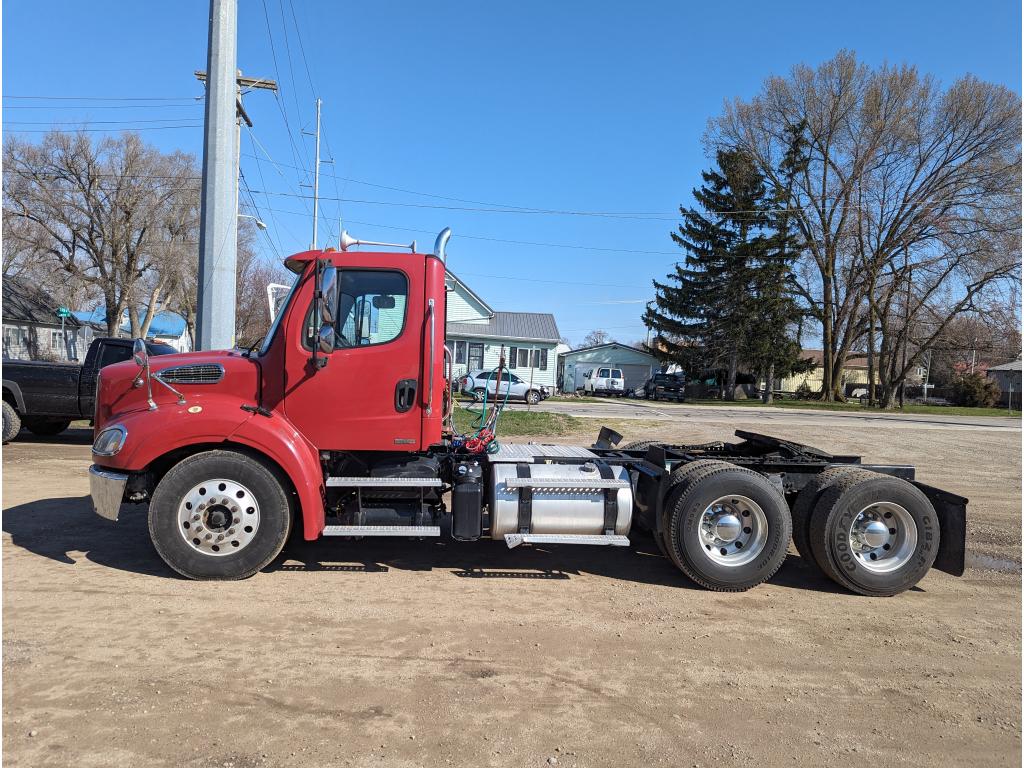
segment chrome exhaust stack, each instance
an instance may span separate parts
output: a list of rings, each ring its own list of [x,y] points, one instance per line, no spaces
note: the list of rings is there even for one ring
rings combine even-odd
[[[448,242],[451,236],[452,232],[450,227],[446,227],[437,236],[434,247],[433,255],[440,259],[442,263],[446,263],[446,255],[445,250]]]

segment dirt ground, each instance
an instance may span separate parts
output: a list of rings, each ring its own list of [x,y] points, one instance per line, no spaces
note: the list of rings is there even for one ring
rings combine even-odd
[[[970,568],[960,580],[934,570],[915,590],[887,600],[850,595],[803,566],[794,553],[771,582],[744,594],[716,594],[696,589],[639,533],[632,548],[507,548],[499,542],[293,542],[267,571],[241,583],[193,583],[174,577],[149,544],[143,507],[134,507],[115,525],[92,514],[88,499],[89,432],[82,430],[46,440],[21,439],[3,449],[3,758],[7,766],[185,766],[227,768],[262,766],[764,766],[841,764],[1006,766],[1021,763],[1021,432],[834,423],[786,426],[787,437],[841,452],[860,452],[872,460],[917,463],[921,480],[969,497]],[[628,439],[707,440],[728,435],[713,425],[633,422],[617,425]],[[754,413],[749,423],[731,420],[728,428],[761,428]]]

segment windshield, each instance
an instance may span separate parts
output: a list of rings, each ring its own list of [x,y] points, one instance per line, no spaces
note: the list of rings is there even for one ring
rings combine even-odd
[[[296,275],[293,283],[288,293],[278,306],[277,311],[272,324],[264,339],[258,354],[260,357],[267,353],[279,326],[287,310],[301,280],[301,273]]]

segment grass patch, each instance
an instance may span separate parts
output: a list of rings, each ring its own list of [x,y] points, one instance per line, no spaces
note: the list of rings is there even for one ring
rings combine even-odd
[[[497,428],[499,438],[505,436],[559,436],[572,434],[580,431],[586,426],[586,422],[579,418],[562,414],[533,411],[506,409],[499,418]],[[457,408],[453,416],[456,431],[467,434],[476,431],[479,418],[479,409]]]
[[[1021,417],[1021,411],[1011,411],[1001,408],[980,408],[934,405],[907,404],[903,409],[886,410],[862,405],[857,402],[828,402],[812,400],[775,399],[770,407],[825,410],[864,413],[891,414],[919,414],[961,416],[986,416]],[[688,399],[685,404],[717,406],[766,407],[759,399],[724,401],[713,399]]]

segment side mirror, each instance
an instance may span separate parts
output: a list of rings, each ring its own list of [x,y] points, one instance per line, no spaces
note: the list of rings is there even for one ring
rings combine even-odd
[[[319,330],[317,340],[318,347],[320,352],[326,355],[334,351],[335,343],[335,335],[333,326],[324,324]],[[324,363],[327,363],[325,358]]]
[[[149,360],[148,351],[143,339],[138,338],[134,340],[133,347],[133,358],[136,364],[140,367],[147,367]]]
[[[324,267],[321,277],[319,312],[322,326],[331,326],[335,321],[338,299],[337,269],[332,265]]]

